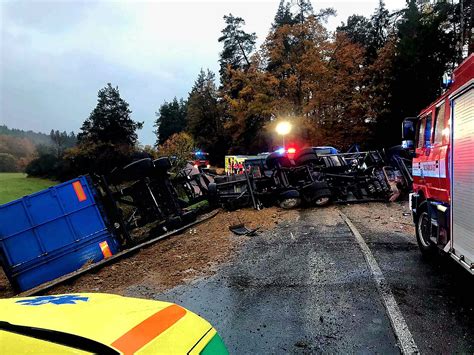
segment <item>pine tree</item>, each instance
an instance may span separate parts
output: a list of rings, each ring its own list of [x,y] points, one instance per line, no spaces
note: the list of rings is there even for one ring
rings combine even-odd
[[[313,8],[310,0],[296,0],[296,5],[297,9],[296,14],[294,18],[295,22],[298,23],[303,24],[306,19],[311,15],[314,15]]]
[[[129,108],[129,104],[120,97],[118,87],[113,87],[109,82],[106,87],[102,88],[98,93],[98,101],[97,105],[83,124],[81,128],[81,132],[77,136],[79,143],[95,142],[108,143],[118,145],[134,146],[137,141],[137,135],[136,130],[142,128],[143,123],[133,121],[130,116],[132,112]]]
[[[371,24],[369,32],[369,42],[367,48],[367,56],[370,62],[374,61],[377,55],[377,51],[378,51],[386,44],[387,40],[390,31],[390,16],[389,12],[386,8],[383,0],[379,0],[379,6],[374,13],[371,18]]]
[[[352,15],[348,17],[347,22],[338,27],[337,28],[336,32],[344,32],[347,37],[354,43],[359,44],[365,48],[369,47],[371,40],[370,40],[372,29],[372,24],[370,20],[364,16],[358,15]]]
[[[187,100],[187,130],[193,137],[197,147],[210,153],[210,161],[220,161],[225,154],[227,143],[223,128],[223,120],[220,106],[218,100],[218,94],[215,82],[215,74],[209,70],[205,71],[201,69]]]
[[[170,102],[164,102],[160,107],[158,112],[156,112],[156,117],[155,126],[157,129],[155,132],[157,136],[157,140],[156,145],[161,145],[170,137],[174,134],[180,132],[184,130],[186,126],[186,120],[187,104],[182,98],[178,101],[176,97]]]
[[[286,0],[280,0],[279,6],[272,25],[272,29],[273,31],[282,26],[287,25],[291,25],[295,23],[291,10],[290,5],[290,3],[285,1]]]
[[[234,69],[244,69],[250,67],[250,55],[255,50],[256,34],[254,33],[248,33],[241,29],[244,24],[245,26],[245,21],[239,17],[235,17],[231,14],[224,16],[226,26],[222,31],[222,36],[217,40],[223,43],[223,50],[220,54],[220,68],[219,72],[221,77],[221,83],[224,83],[227,79],[227,72],[229,68]]]
[[[337,28],[337,32],[344,32],[351,41],[364,47],[366,60],[365,59],[365,64],[371,64],[376,60],[377,52],[386,44],[388,36],[394,31],[393,26],[390,21],[391,16],[389,12],[386,8],[384,2],[380,0],[379,6],[369,20],[366,17],[358,15],[353,15],[348,18],[347,23]]]

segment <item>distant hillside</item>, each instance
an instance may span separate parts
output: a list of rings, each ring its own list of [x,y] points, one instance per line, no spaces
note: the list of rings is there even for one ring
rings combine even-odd
[[[13,128],[9,128],[5,125],[0,125],[0,135],[11,136],[17,138],[26,138],[30,140],[34,145],[53,145],[49,134],[34,132],[30,130],[26,131],[18,129]]]

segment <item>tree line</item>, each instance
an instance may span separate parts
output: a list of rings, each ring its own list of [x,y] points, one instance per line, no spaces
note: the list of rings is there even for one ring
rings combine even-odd
[[[169,102],[164,102],[157,113],[157,146],[161,145],[174,134],[184,131],[190,134],[199,148],[206,150],[215,160],[220,161],[226,152],[248,154],[271,150],[280,143],[274,132],[275,123],[280,119],[290,120],[294,125],[289,140],[299,145],[332,145],[344,149],[356,143],[365,148],[377,148],[400,144],[400,123],[404,117],[415,115],[441,93],[441,79],[443,74],[457,65],[473,50],[474,42],[472,36],[473,6],[471,1],[463,0],[456,3],[445,1],[427,2],[407,1],[404,10],[389,12],[381,0],[371,17],[352,15],[332,33],[325,26],[326,20],[336,12],[332,9],[325,9],[315,12],[309,0],[290,1],[281,0],[271,28],[260,48],[256,48],[256,34],[245,31],[245,19],[230,14],[223,17],[226,25],[218,39],[223,46],[219,61],[220,66],[218,83],[215,74],[208,70],[201,70],[186,100],[176,98]]]
[[[251,154],[270,150],[281,143],[273,131],[279,119],[291,121],[293,128],[287,140],[299,145],[331,145],[344,149],[356,143],[365,148],[377,148],[399,144],[401,119],[415,115],[441,92],[441,78],[444,72],[453,68],[473,50],[472,29],[472,2],[465,0],[456,3],[440,1],[434,3],[409,0],[405,8],[395,12],[388,11],[382,1],[371,17],[352,15],[332,33],[326,27],[326,20],[336,12],[332,9],[314,10],[309,0],[281,0],[269,32],[259,49],[255,33],[246,32],[244,19],[231,14],[224,16],[225,25],[218,40],[222,45],[219,61],[219,76],[209,70],[200,71],[187,97],[164,102],[156,112],[155,131],[157,138],[155,146],[139,146],[136,131],[142,128],[143,123],[134,121],[128,104],[120,95],[119,89],[109,84],[98,92],[97,105],[83,124],[73,146],[66,146],[59,132],[50,135],[56,149],[41,153],[25,169],[30,175],[47,176],[62,180],[86,173],[108,173],[114,168],[143,157],[166,155],[185,155],[194,148],[209,152],[212,164],[222,164],[224,154]]]
[[[25,171],[29,164],[39,156],[50,154],[59,157],[64,150],[75,145],[76,139],[74,132],[69,133],[51,130],[50,135],[31,131],[27,131],[16,129],[11,129],[4,125],[0,127],[0,172],[10,172]]]

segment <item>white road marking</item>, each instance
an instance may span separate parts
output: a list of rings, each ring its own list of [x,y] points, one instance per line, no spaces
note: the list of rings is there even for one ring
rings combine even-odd
[[[378,290],[382,298],[397,339],[398,339],[400,348],[403,354],[414,354],[419,353],[418,348],[410,331],[387,282],[379,266],[366,242],[347,216],[339,210],[339,213],[354,235],[363,253],[375,281]]]

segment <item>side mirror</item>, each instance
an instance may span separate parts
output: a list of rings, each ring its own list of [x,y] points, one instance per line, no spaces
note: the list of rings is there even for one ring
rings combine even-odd
[[[415,145],[414,146],[414,141],[412,140],[403,140],[402,143],[402,148],[407,149],[405,150],[410,150],[414,149]]]
[[[411,144],[413,147],[413,143],[415,139],[416,133],[416,124],[418,119],[413,117],[408,117],[403,120],[402,127],[402,138],[403,142],[407,142],[411,141]]]

